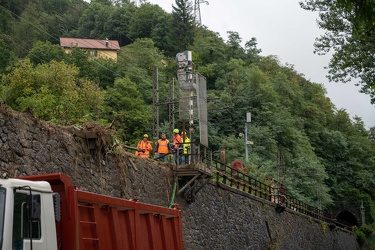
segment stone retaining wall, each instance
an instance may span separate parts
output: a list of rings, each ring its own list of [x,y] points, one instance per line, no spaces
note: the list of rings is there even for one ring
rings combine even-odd
[[[275,209],[275,204],[255,197],[240,191],[228,187],[213,185],[207,185],[202,191],[198,193],[195,202],[189,205],[185,204],[181,207],[183,212],[183,219],[185,242],[185,248],[193,250],[206,249],[278,249],[286,250],[317,249],[326,250],[324,249],[349,250],[358,249],[353,233],[337,227],[331,231],[326,223],[316,220],[293,211],[287,210],[281,213],[277,213]]]
[[[122,198],[137,198],[142,202],[164,206],[169,204],[173,186],[173,177],[171,171],[171,165],[150,160],[146,160],[134,157],[133,152],[125,152],[106,140],[106,134],[93,125],[88,127],[98,135],[99,139],[84,138],[77,136],[76,129],[39,121],[29,113],[18,113],[0,104],[0,163],[1,171],[6,172],[12,177],[45,173],[61,172],[70,176],[73,182],[81,189]],[[275,204],[265,201],[231,188],[218,185],[214,182],[205,186],[197,195],[194,203],[188,204],[182,197],[177,197],[176,201],[180,206],[183,216],[183,236],[185,249],[197,250],[202,249],[335,249],[357,249],[355,237],[351,232],[338,228],[330,230],[327,224],[288,210],[279,214],[274,210]]]

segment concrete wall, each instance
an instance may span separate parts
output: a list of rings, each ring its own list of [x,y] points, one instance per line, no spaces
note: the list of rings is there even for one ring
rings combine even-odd
[[[125,152],[113,147],[104,130],[93,125],[85,126],[98,134],[100,139],[84,139],[78,136],[74,129],[39,121],[29,113],[18,113],[0,104],[0,169],[13,177],[43,173],[63,172],[71,177],[73,182],[81,189],[113,196],[125,198],[136,198],[143,202],[164,206],[169,204],[173,186],[173,178],[170,165],[150,160],[145,160],[134,157],[133,153]],[[338,228],[330,230],[327,224],[310,218],[292,211],[285,211],[280,214],[276,213],[274,208],[275,204],[257,198],[228,187],[218,185],[214,182],[205,186],[197,195],[194,203],[188,204],[182,197],[177,197],[176,202],[180,205],[183,215],[183,233],[185,249],[197,250],[202,249],[349,249],[358,249],[353,233]]]

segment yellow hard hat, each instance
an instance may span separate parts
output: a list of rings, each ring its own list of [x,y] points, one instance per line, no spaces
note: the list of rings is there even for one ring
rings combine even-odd
[[[178,129],[174,129],[173,132],[174,133],[179,133],[179,130]]]
[[[148,135],[146,134],[143,135],[144,138],[148,138]]]
[[[186,134],[186,132],[184,130],[181,134],[184,135],[182,134]]]

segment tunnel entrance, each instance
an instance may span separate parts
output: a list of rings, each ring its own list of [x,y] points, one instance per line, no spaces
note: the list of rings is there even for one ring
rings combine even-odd
[[[354,226],[358,226],[358,221],[356,217],[352,212],[345,210],[341,212],[336,216],[337,222],[338,222],[345,225],[350,227]]]

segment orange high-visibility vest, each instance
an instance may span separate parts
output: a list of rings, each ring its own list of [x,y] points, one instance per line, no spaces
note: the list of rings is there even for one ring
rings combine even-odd
[[[152,147],[150,143],[151,142],[146,141],[145,143],[142,139],[141,142],[140,140],[137,146],[137,148],[143,149],[146,151],[144,152],[139,151],[135,152],[136,157],[137,156],[140,156],[142,158],[149,158],[150,154],[150,151],[152,151]]]
[[[169,141],[168,139],[162,140],[164,139],[159,139],[158,142],[158,148],[157,152],[160,154],[168,154],[169,152],[168,143],[169,145]]]
[[[174,137],[174,148],[177,149],[180,147],[181,147],[183,141],[182,140],[181,136],[179,134],[175,134]]]

